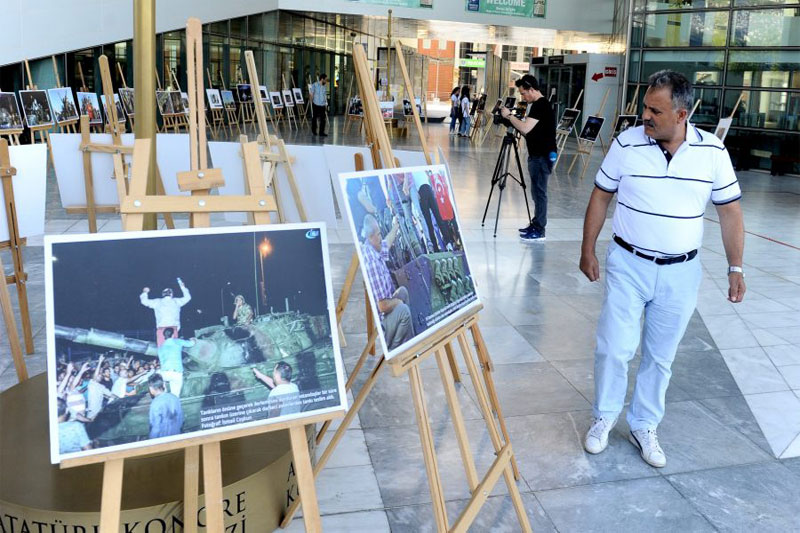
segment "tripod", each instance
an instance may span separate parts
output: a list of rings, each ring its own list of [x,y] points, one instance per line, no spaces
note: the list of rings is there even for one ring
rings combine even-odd
[[[526,187],[522,171],[519,154],[516,142],[516,134],[510,127],[503,139],[501,149],[492,176],[490,193],[488,197],[482,221],[482,228],[485,224],[485,221],[491,199],[495,186],[499,187],[499,192],[497,209],[494,228],[494,237],[496,237],[503,191],[506,186],[506,181],[509,176],[522,187],[528,215],[528,222],[531,219]],[[509,170],[510,147],[512,146],[519,174],[519,177],[514,176]]]

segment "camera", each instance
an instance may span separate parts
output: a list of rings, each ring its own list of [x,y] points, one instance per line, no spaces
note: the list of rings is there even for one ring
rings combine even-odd
[[[515,97],[507,97],[504,103],[502,99],[497,100],[493,109],[492,108],[493,125],[501,124],[507,127],[512,127],[510,121],[502,117],[501,112],[500,113],[501,107],[506,107],[511,111],[513,116],[519,119],[522,119],[524,115],[524,109],[515,107],[516,99]]]

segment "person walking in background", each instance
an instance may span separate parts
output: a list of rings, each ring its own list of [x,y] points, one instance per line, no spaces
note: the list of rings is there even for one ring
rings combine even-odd
[[[317,131],[321,137],[326,137],[325,129],[326,125],[327,93],[325,86],[327,85],[327,74],[321,73],[319,77],[318,81],[313,84],[311,88],[312,108],[312,116],[311,125],[312,135],[317,135]]]
[[[469,137],[470,121],[470,107],[471,103],[470,96],[470,87],[466,85],[462,87],[460,94],[460,108],[462,116],[462,120],[459,135],[461,137]]]
[[[451,118],[449,130],[450,135],[456,135],[456,123],[460,115],[460,102],[459,98],[460,88],[456,86],[451,92],[450,98],[451,100],[451,105],[450,118]]]

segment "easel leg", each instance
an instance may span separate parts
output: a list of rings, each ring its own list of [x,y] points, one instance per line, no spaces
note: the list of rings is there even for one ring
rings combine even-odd
[[[367,329],[367,331],[371,331],[375,329],[374,318],[371,307],[368,293],[367,293],[366,284],[364,288],[365,296],[365,318]],[[373,342],[370,352],[371,355],[375,355],[375,345]]]
[[[223,509],[222,504],[223,500],[222,485],[220,441],[202,445],[204,480],[205,507],[206,511],[206,530],[209,532],[223,532],[224,528]]]
[[[451,343],[447,343],[445,346],[446,355],[451,369],[452,378],[455,383],[461,383],[460,372],[455,357],[455,355]]]
[[[483,384],[479,377],[478,371],[466,338],[466,334],[462,332],[458,337],[459,342],[475,391],[481,411],[486,423],[489,434],[499,460],[501,451],[505,449],[510,449],[510,441],[506,439],[504,445],[500,438]],[[510,460],[503,472],[508,491],[523,531],[528,532],[532,531],[514,476]],[[510,457],[513,459],[513,452]]]
[[[3,273],[4,272],[2,260],[0,258],[0,275],[3,279],[0,279],[0,304],[5,324],[13,361],[19,382],[29,379],[26,366],[23,356],[14,316],[12,309],[10,297]]]
[[[433,437],[430,425],[428,412],[423,390],[423,385],[420,371],[417,365],[413,365],[409,370],[409,380],[412,391],[412,397],[415,408],[416,419],[419,431],[423,456],[425,463],[437,530],[441,533],[448,531],[448,521],[443,490],[435,450]]]
[[[318,533],[322,531],[321,522],[316,491],[314,474],[312,469],[305,428],[302,424],[290,427],[290,437],[298,485],[299,493],[304,499],[304,512],[303,516],[305,527],[307,533]],[[222,529],[216,530],[211,529],[208,531],[222,531]]]
[[[190,446],[184,449],[184,508],[183,513],[184,533],[197,533],[198,498],[199,466],[200,458],[200,450],[199,446]]]
[[[467,435],[461,408],[455,389],[452,375],[450,371],[450,365],[453,361],[440,350],[436,350],[436,355],[439,371],[450,410],[455,431],[465,469],[470,492],[473,492],[479,483],[479,480],[470,444]]]
[[[163,183],[160,172],[161,171],[156,167],[157,178],[156,183],[157,195],[166,195],[165,189]],[[162,215],[164,219],[166,225],[168,229],[175,229],[174,221],[173,217],[171,213],[163,213]]]
[[[101,502],[100,533],[118,533],[120,530],[120,519],[124,460],[120,459],[108,461],[104,464],[102,499]]]

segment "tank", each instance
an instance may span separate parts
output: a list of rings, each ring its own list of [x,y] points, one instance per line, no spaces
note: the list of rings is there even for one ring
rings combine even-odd
[[[267,395],[266,386],[254,376],[253,368],[271,376],[276,363],[283,361],[292,366],[292,380],[302,393],[319,390],[323,391],[337,388],[334,354],[328,317],[311,315],[291,311],[258,316],[247,326],[212,326],[195,331],[196,345],[183,349],[184,380],[180,398],[184,415],[183,433],[201,430],[201,410],[265,399]],[[152,401],[146,380],[137,385],[135,395],[110,402],[86,428],[90,438],[99,442],[97,448],[147,439],[149,432],[149,408]],[[155,343],[101,330],[55,326],[56,338],[93,347],[108,348],[124,353],[157,357],[157,347]],[[340,403],[338,399],[329,399],[326,406],[319,400],[309,408],[316,409]]]

